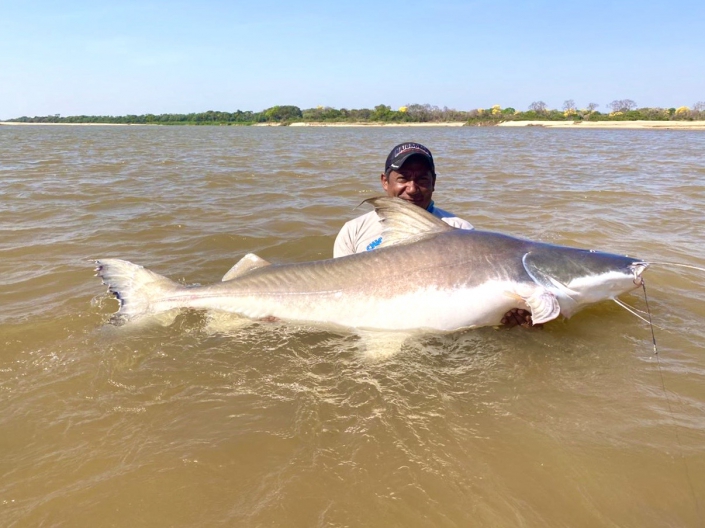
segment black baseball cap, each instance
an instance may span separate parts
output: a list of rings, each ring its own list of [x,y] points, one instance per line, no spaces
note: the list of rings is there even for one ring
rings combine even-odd
[[[419,155],[423,157],[428,163],[434,176],[435,176],[435,167],[433,158],[429,149],[422,145],[414,142],[405,142],[394,147],[391,151],[386,160],[385,167],[385,174],[388,174],[390,170],[398,170],[411,156]]]

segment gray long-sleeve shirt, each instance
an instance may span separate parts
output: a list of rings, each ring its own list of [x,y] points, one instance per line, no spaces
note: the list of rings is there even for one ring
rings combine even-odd
[[[336,238],[334,246],[334,258],[372,250],[381,244],[383,229],[379,217],[374,210],[345,223]],[[471,223],[437,207],[432,204],[429,212],[453,227],[464,229],[474,229]]]

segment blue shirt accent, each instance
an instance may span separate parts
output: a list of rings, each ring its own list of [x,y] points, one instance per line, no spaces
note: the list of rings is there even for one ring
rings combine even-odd
[[[434,203],[432,200],[426,210],[430,213],[432,213],[433,215],[434,207]]]
[[[382,241],[382,237],[379,237],[379,238],[370,243],[366,248],[366,251],[370,251],[373,250],[380,245]]]

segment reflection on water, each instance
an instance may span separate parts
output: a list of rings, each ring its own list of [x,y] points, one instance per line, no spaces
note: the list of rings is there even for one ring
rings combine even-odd
[[[315,526],[698,526],[704,523],[705,427],[703,273],[654,265],[646,276],[660,354],[655,360],[649,328],[615,304],[600,305],[539,330],[482,330],[408,337],[396,354],[378,353],[385,345],[374,337],[308,326],[243,321],[229,316],[187,311],[161,323],[116,327],[105,324],[117,306],[93,275],[91,257],[124,257],[186,283],[214,283],[247,251],[274,262],[296,262],[331,257],[333,237],[363,199],[379,193],[378,180],[388,149],[406,139],[421,141],[435,153],[439,175],[435,202],[480,227],[546,241],[637,255],[649,260],[705,265],[702,237],[705,170],[702,161],[705,134],[689,131],[489,129],[324,129],[200,127],[0,127],[0,428],[0,518],[7,526]],[[624,297],[628,305],[644,311],[644,298],[637,294]]]

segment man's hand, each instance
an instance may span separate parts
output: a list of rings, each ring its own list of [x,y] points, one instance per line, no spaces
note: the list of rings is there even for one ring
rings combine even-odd
[[[521,326],[526,328],[534,326],[532,322],[531,313],[525,309],[514,308],[507,312],[501,320],[501,324],[507,327]],[[540,324],[535,326],[541,326]]]

